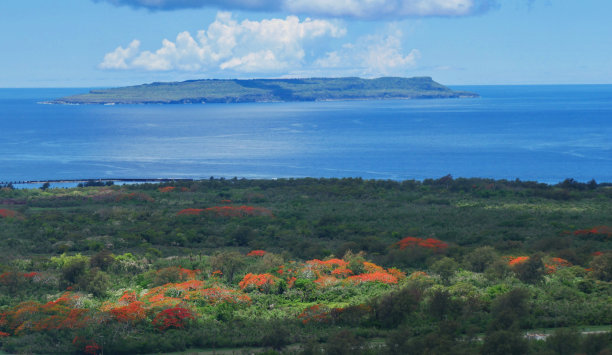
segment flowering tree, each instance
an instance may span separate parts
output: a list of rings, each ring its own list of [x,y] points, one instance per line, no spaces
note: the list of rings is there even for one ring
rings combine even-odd
[[[304,324],[306,324],[314,322],[319,323],[323,322],[327,322],[330,320],[329,315],[329,309],[325,305],[317,304],[307,308],[301,313],[298,315],[298,319]]]
[[[604,226],[606,225],[602,225],[600,226],[596,226],[592,228],[588,229],[578,230],[574,231],[574,235],[601,235],[608,236],[608,237],[612,236],[612,227]]]
[[[408,248],[413,248],[418,247],[423,248],[430,249],[436,252],[440,252],[447,248],[449,245],[440,240],[433,238],[421,239],[423,238],[413,237],[409,236],[401,240],[394,244],[401,250]]]
[[[546,272],[550,274],[551,273],[553,273],[562,268],[570,267],[573,265],[568,260],[561,258],[556,257],[553,257],[545,259],[545,264]]]
[[[92,340],[87,339],[76,335],[72,342],[75,347],[80,351],[85,354],[90,355],[96,355],[102,353],[102,347]]]
[[[256,289],[263,292],[267,292],[270,291],[271,287],[274,286],[278,278],[270,274],[255,274],[249,273],[244,276],[243,280],[239,282],[239,287],[244,290],[251,290]]]
[[[172,308],[166,309],[157,314],[152,323],[154,327],[160,330],[166,330],[172,328],[176,329],[180,329],[185,327],[189,319],[195,319],[194,315],[188,309],[180,307],[176,307]]]
[[[398,284],[398,278],[386,272],[374,272],[372,273],[368,273],[357,275],[351,276],[347,279],[349,282],[357,284],[371,282],[380,282],[386,284]]]
[[[263,250],[252,250],[245,256],[263,256],[267,253]]]
[[[138,301],[134,301],[124,306],[120,306],[115,308],[111,308],[109,311],[113,318],[119,322],[134,322],[142,320],[146,318],[146,310],[144,306],[143,302]]]
[[[14,210],[4,209],[0,209],[0,217],[4,217],[6,218],[11,217],[15,217],[17,216],[17,212],[13,211]]]
[[[508,264],[509,266],[513,266],[524,263],[525,262],[529,260],[529,256],[519,256],[517,257],[508,257]]]

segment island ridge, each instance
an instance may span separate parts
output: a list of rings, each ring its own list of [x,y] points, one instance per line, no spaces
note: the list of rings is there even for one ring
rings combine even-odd
[[[318,101],[335,100],[407,99],[479,97],[475,93],[455,91],[434,81],[429,77],[402,78],[398,77],[385,77],[374,79],[348,77],[344,78],[273,79],[227,80],[209,79],[178,82],[159,82],[134,86],[97,90],[92,90],[86,94],[64,97],[51,102],[58,104],[172,104],[258,102]]]

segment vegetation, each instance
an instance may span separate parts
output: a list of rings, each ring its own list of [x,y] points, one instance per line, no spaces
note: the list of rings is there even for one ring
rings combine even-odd
[[[178,351],[189,349],[254,348],[266,353],[511,354],[606,354],[612,352],[612,189],[608,184],[580,183],[570,179],[554,186],[532,182],[445,178],[420,182],[349,179],[230,180],[220,179],[153,184],[17,190],[8,187],[0,188],[0,351],[12,353],[144,353]]]
[[[56,99],[53,103],[76,104],[124,104],[147,103],[213,103],[248,102],[293,101],[348,100],[352,99],[443,98],[478,97],[473,93],[454,91],[434,81],[428,77],[402,78],[392,77],[373,79],[347,78],[274,79],[228,80],[193,80],[182,82],[154,83],[135,86],[90,91],[90,93]]]

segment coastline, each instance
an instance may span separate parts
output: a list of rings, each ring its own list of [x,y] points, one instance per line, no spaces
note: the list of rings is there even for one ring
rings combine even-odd
[[[38,180],[10,181],[0,181],[0,188],[8,186],[12,186],[18,189],[34,189],[46,184],[59,184],[65,186],[50,186],[51,189],[56,187],[65,188],[77,187],[78,184],[89,183],[93,182],[102,184],[111,182],[112,183],[120,183],[120,185],[133,184],[156,183],[180,182],[196,181],[200,179],[174,178],[103,178],[101,179],[60,179]]]
[[[464,94],[453,96],[448,96],[442,97],[425,95],[421,96],[378,97],[335,98],[323,98],[311,100],[242,100],[238,98],[234,98],[226,100],[210,100],[212,101],[186,99],[171,101],[94,101],[73,102],[61,99],[37,102],[37,104],[46,105],[65,105],[69,106],[92,105],[110,106],[121,105],[195,105],[218,104],[272,103],[310,102],[321,102],[366,101],[382,101],[405,100],[436,100],[471,99],[480,98],[481,96],[477,94],[470,95]]]
[[[74,183],[91,181],[98,182],[162,182],[185,181],[193,181],[199,179],[175,178],[97,178],[93,179],[89,178],[83,179],[66,179],[34,180],[12,181],[0,181],[0,185],[9,183],[16,184],[25,184],[50,183],[69,183],[76,182]]]
[[[155,184],[181,182],[194,182],[219,179],[220,180],[232,180],[236,179],[253,181],[264,180],[331,180],[355,180],[378,181],[390,181],[401,182],[412,181],[421,183],[429,181],[451,181],[455,180],[476,181],[489,181],[493,183],[499,183],[516,182],[541,185],[545,185],[551,187],[556,186],[567,187],[594,184],[601,187],[612,187],[612,181],[608,182],[596,182],[594,179],[590,181],[580,181],[573,178],[566,178],[565,180],[556,182],[546,182],[534,180],[508,179],[501,179],[482,177],[452,177],[450,174],[442,177],[433,177],[422,179],[373,179],[358,177],[282,177],[266,178],[226,177],[221,176],[206,178],[111,178],[89,179],[55,179],[43,180],[6,181],[0,181],[0,188],[11,185],[18,189],[32,189],[37,188],[47,183],[52,184],[59,184],[65,186],[50,186],[50,188],[71,188],[83,183],[97,183],[102,184],[112,182],[120,185],[139,184],[151,183]]]

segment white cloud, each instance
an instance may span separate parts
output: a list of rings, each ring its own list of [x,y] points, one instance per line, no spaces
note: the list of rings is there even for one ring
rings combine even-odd
[[[402,42],[403,32],[393,25],[388,26],[384,33],[360,37],[353,42],[341,45],[323,55],[317,54],[322,39],[340,38],[346,34],[346,29],[334,22],[324,20],[300,19],[292,15],[284,19],[266,19],[259,21],[236,21],[229,12],[220,12],[213,23],[193,36],[188,32],[180,32],[174,41],[164,39],[160,48],[154,51],[140,50],[140,42],[135,39],[127,48],[119,47],[106,55],[99,67],[103,69],[136,69],[152,71],[178,71],[206,73],[208,77],[231,76],[247,72],[251,77],[280,76],[361,76],[368,77],[394,75],[405,76],[415,67],[420,54],[417,49],[405,50]]]
[[[106,54],[103,61],[100,65],[101,68],[106,69],[128,69],[128,65],[126,62],[134,57],[138,52],[140,44],[139,40],[133,40],[127,48],[118,47],[112,52]]]
[[[220,12],[215,21],[205,30],[199,31],[195,38],[188,32],[179,33],[174,42],[166,39],[162,41],[162,47],[155,51],[139,51],[140,43],[135,39],[128,48],[119,47],[112,52],[105,55],[104,61],[99,66],[104,69],[142,69],[154,71],[183,70],[188,71],[231,70],[238,72],[257,72],[272,73],[279,72],[289,67],[298,67],[302,65],[305,55],[304,45],[308,41],[322,37],[342,37],[347,31],[332,21],[307,19],[303,21],[293,15],[283,19],[273,19],[258,21],[245,20],[240,23],[233,19],[230,13]]]
[[[486,11],[497,5],[497,0],[93,0],[97,2],[104,1],[117,5],[125,5],[146,8],[152,10],[171,10],[187,8],[214,7],[224,9],[234,9],[252,11],[285,11],[297,14],[333,17],[346,17],[376,20],[383,18],[395,18],[437,16],[467,16]]]
[[[348,43],[338,50],[327,53],[324,57],[319,59],[315,62],[313,67],[319,69],[337,69],[343,75],[355,75],[368,77],[392,75],[406,75],[408,71],[416,66],[420,53],[417,49],[413,49],[407,54],[404,53],[402,42],[402,32],[396,29],[390,28],[390,33],[378,35],[370,35],[359,38],[355,43]]]
[[[287,63],[279,61],[271,50],[264,50],[262,51],[250,53],[240,58],[233,58],[221,64],[219,68],[223,70],[228,69],[244,72],[273,72],[287,68]]]

